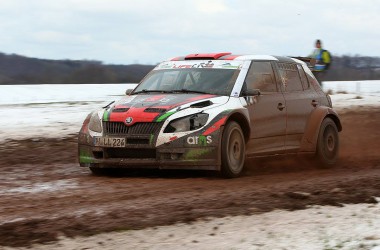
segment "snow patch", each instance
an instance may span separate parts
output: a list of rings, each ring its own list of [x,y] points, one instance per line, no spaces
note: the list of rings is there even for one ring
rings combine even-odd
[[[35,249],[100,249],[104,250],[111,249],[123,249],[127,246],[132,249],[243,249],[263,250],[268,249],[316,250],[325,249],[341,249],[345,250],[362,249],[378,250],[380,246],[380,205],[356,204],[343,207],[318,206],[303,210],[293,211],[278,210],[259,215],[229,217],[198,221],[191,224],[179,224],[150,228],[142,230],[133,230],[121,232],[104,233],[89,237],[63,238],[58,242],[50,245],[35,245]]]
[[[59,180],[57,181],[47,182],[32,184],[25,184],[25,185],[21,187],[9,188],[1,188],[0,190],[0,194],[7,195],[13,195],[16,193],[28,193],[32,194],[42,192],[50,192],[61,191],[66,189],[70,189],[78,187],[78,183],[68,180]]]

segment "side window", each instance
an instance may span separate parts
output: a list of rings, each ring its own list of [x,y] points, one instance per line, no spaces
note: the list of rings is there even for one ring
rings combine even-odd
[[[285,91],[302,91],[303,89],[301,81],[296,64],[284,63],[280,63],[278,65],[279,67],[279,71],[283,85],[285,89]]]
[[[301,78],[301,80],[303,87],[305,90],[309,88],[310,86],[306,76],[306,74],[303,69],[301,65],[297,65],[298,71]]]
[[[273,71],[272,66],[270,62],[257,62],[253,61],[248,72],[245,82],[246,82],[248,88],[253,89],[258,89],[263,92],[276,92],[277,90],[276,84]]]

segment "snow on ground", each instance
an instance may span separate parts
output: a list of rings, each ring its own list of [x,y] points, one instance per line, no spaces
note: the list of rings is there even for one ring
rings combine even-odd
[[[359,95],[355,94],[334,94],[330,95],[330,96],[332,100],[334,110],[335,109],[339,112],[343,111],[357,107],[364,106],[374,107],[375,106],[380,106],[380,94],[375,95],[374,93],[373,95],[363,94]]]
[[[331,92],[330,97],[331,97],[334,109],[341,113],[346,111],[355,107],[364,106],[380,106],[380,81],[333,81],[329,82],[323,82],[323,88],[325,92]]]
[[[345,207],[317,206],[305,210],[291,211],[278,210],[258,215],[229,217],[199,221],[189,224],[178,224],[138,230],[134,230],[99,234],[91,237],[61,238],[59,242],[48,245],[35,245],[32,249],[55,249],[59,250],[80,249],[168,249],[240,249],[265,250],[269,249],[308,250],[336,249],[349,250],[357,250],[361,249],[380,250],[380,205],[358,204],[356,205],[346,205]],[[13,248],[4,248],[8,250]]]
[[[0,141],[11,139],[18,139],[38,137],[62,137],[72,134],[76,134],[79,130],[83,121],[88,113],[101,107],[106,105],[111,101],[120,99],[124,94],[126,89],[133,88],[136,84],[87,84],[81,85],[64,84],[60,85],[28,85],[0,86],[0,91],[2,95],[0,102]],[[325,91],[332,91],[331,100],[332,98],[334,108],[339,112],[344,112],[346,108],[351,108],[357,106],[376,106],[380,105],[380,81],[357,81],[353,82],[323,82],[323,87]]]
[[[119,99],[124,95],[126,89],[133,88],[136,84],[47,84],[45,85],[6,85],[0,86],[0,91],[2,95],[0,102],[0,141],[10,139],[18,139],[38,137],[64,137],[70,134],[76,134],[79,130],[83,121],[90,112],[108,104],[112,101]]]

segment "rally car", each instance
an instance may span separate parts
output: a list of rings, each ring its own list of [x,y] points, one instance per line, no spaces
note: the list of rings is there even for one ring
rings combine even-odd
[[[176,57],[158,64],[133,90],[127,90],[124,98],[89,114],[83,124],[78,137],[80,167],[89,167],[94,174],[105,173],[113,168],[199,169],[219,171],[224,177],[236,177],[241,174],[246,158],[290,154],[313,154],[320,165],[331,165],[337,161],[339,145],[338,132],[343,129],[338,115],[332,108],[331,99],[323,91],[309,68],[309,64],[296,58],[264,55],[233,55],[229,53],[210,53],[208,54],[192,54],[182,57]]]

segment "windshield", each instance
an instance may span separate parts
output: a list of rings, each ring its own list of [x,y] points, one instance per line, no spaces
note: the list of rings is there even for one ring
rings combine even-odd
[[[195,68],[187,69],[181,68],[183,69],[154,70],[147,75],[134,91],[134,93],[143,92],[194,92],[229,96],[233,87],[240,70],[236,69],[215,69]]]

